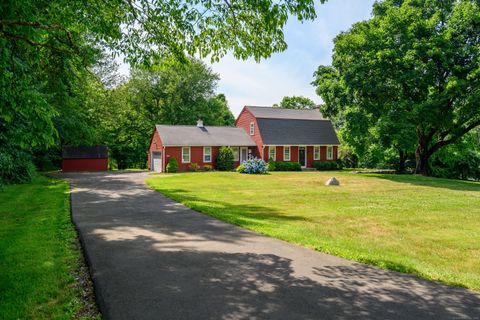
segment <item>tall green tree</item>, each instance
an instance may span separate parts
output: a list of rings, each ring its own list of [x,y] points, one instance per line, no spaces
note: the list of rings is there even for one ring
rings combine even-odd
[[[134,70],[130,79],[116,88],[104,91],[102,98],[98,100],[96,105],[91,106],[92,110],[91,114],[97,121],[102,142],[109,145],[112,157],[116,162],[119,168],[136,167],[142,168],[146,166],[148,146],[153,128],[155,124],[195,125],[198,119],[202,119],[206,125],[233,125],[234,117],[229,109],[225,96],[216,92],[219,76],[199,60],[192,59],[185,63],[181,63],[175,60],[168,59],[162,63],[151,68]]]
[[[333,59],[333,67],[320,67],[316,74],[317,91],[326,103],[323,113],[342,114],[348,127],[361,127],[356,133],[365,134],[380,121],[393,124],[383,135],[393,133],[392,143],[399,142],[404,136],[407,141],[415,137],[416,172],[426,175],[430,173],[429,158],[443,147],[454,143],[480,124],[480,4],[476,0],[385,0],[374,5],[372,19],[355,24],[352,28],[336,37]],[[361,135],[356,138],[363,139]]]
[[[300,96],[285,96],[279,104],[274,104],[273,107],[276,107],[292,109],[313,109],[317,107],[314,101],[306,97]]]
[[[14,176],[28,176],[29,169],[20,164],[32,163],[32,153],[72,141],[76,143],[88,142],[90,129],[80,132],[79,128],[87,128],[84,104],[89,98],[79,89],[87,85],[90,69],[99,58],[99,47],[112,53],[116,56],[123,55],[126,61],[134,65],[153,65],[169,55],[186,62],[187,56],[195,54],[217,60],[230,51],[235,57],[243,59],[253,57],[258,61],[286,48],[282,30],[290,16],[295,16],[301,21],[315,19],[314,0],[304,0],[281,2],[241,0],[227,1],[182,0],[94,1],[66,0],[4,0],[0,5],[0,105],[0,168],[8,168],[9,174],[0,171],[0,180],[15,181]],[[8,175],[8,179],[1,178]]]

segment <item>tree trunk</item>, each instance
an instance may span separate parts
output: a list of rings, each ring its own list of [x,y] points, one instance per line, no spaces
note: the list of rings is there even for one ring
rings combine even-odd
[[[404,173],[405,171],[405,164],[407,156],[407,153],[404,151],[400,149],[398,149],[399,155],[399,161],[397,169],[398,174],[399,173]]]
[[[419,145],[418,145],[415,153],[416,161],[416,166],[415,173],[427,176],[429,175],[429,168],[428,161],[430,157],[431,153],[430,155],[428,148],[428,144],[425,139],[420,139]]]

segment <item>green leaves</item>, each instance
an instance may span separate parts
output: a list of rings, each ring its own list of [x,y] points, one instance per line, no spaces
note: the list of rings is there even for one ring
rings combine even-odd
[[[277,107],[292,109],[313,109],[317,106],[316,105],[312,100],[306,97],[300,96],[285,96],[282,100],[278,106],[274,104],[274,107]]]
[[[172,59],[167,59],[149,69],[138,69],[133,71],[132,76],[127,82],[114,89],[104,91],[105,97],[92,106],[92,115],[97,123],[102,142],[108,144],[112,152],[112,156],[117,162],[119,168],[136,167],[146,167],[148,145],[155,124],[195,125],[198,119],[202,119],[206,125],[233,125],[234,119],[223,94],[216,94],[216,88],[219,76],[199,60],[192,59],[185,63],[180,63]]]
[[[478,75],[480,64],[480,9],[478,1],[470,0],[453,1],[408,0],[402,1],[388,0],[374,4],[373,19],[355,24],[349,31],[339,35],[335,40],[333,67],[320,67],[316,74],[317,91],[327,104],[322,111],[332,115],[357,113],[371,120],[367,123],[370,128],[376,128],[382,143],[390,141],[391,145],[409,151],[411,147],[409,142],[417,138],[417,171],[428,174],[428,158],[441,147],[455,142],[463,135],[480,124],[480,109],[477,104],[480,99],[480,83]],[[347,127],[356,128],[349,123],[345,117]],[[387,135],[389,139],[381,138]]]

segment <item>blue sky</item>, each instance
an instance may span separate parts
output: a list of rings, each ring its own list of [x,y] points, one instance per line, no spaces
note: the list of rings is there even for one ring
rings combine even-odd
[[[241,61],[235,59],[230,55],[225,56],[220,62],[212,64],[205,60],[220,77],[217,93],[225,93],[233,114],[237,116],[244,105],[270,106],[281,101],[284,96],[300,95],[308,97],[317,103],[321,103],[321,98],[316,95],[314,87],[310,84],[313,79],[313,74],[319,65],[330,65],[333,46],[333,40],[340,32],[348,30],[352,24],[370,18],[374,0],[330,0],[325,4],[317,4],[317,20],[302,23],[291,17],[284,30],[285,38],[289,48],[281,53],[276,53],[270,58],[257,63],[253,60]],[[126,76],[129,72],[129,67],[121,63],[120,72]],[[116,59],[120,62],[121,58]]]
[[[333,46],[333,40],[338,33],[348,30],[353,23],[370,18],[374,0],[330,0],[325,4],[317,6],[317,19],[312,22],[299,23],[294,17],[290,19],[285,29],[285,38],[289,48],[284,52],[275,54],[270,58],[257,63],[253,60],[241,61],[236,60],[231,56],[224,57],[220,62],[211,65],[212,69],[219,74],[221,79],[219,83],[218,92],[226,95],[230,108],[236,117],[244,105],[270,106],[275,103],[279,103],[284,96],[298,95],[307,96],[319,104],[322,100],[315,93],[315,88],[310,84],[313,79],[313,73],[319,65],[330,65]]]

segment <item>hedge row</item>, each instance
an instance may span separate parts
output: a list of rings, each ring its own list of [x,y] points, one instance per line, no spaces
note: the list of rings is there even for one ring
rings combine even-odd
[[[341,170],[342,168],[340,161],[333,161],[325,162],[315,161],[314,164],[314,168],[317,170],[322,171],[337,170]]]
[[[269,162],[269,171],[301,171],[301,167],[300,163],[296,162]]]

